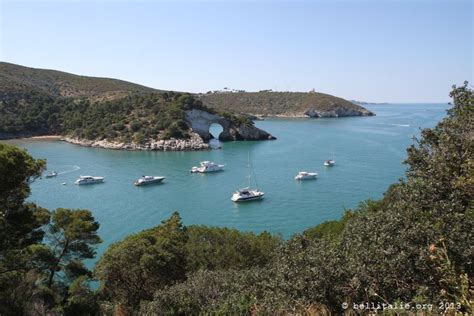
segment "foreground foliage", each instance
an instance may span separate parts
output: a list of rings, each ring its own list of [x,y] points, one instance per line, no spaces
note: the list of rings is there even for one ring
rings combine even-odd
[[[0,144],[0,270],[0,315],[40,315],[53,310],[58,312],[94,310],[95,298],[87,303],[77,299],[80,283],[88,282],[92,274],[84,265],[81,260],[94,257],[95,253],[93,246],[101,241],[97,234],[98,225],[88,210],[78,210],[58,209],[52,213],[32,203],[24,202],[30,193],[29,183],[40,176],[45,166],[45,161],[34,159],[25,151],[9,145]],[[94,298],[92,291],[87,286],[81,294],[81,300],[84,293]]]

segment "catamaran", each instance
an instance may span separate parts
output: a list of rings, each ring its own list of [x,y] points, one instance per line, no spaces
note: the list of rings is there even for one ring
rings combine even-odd
[[[263,198],[263,197],[265,193],[261,191],[257,188],[253,189],[251,187],[251,176],[249,173],[248,178],[248,186],[244,188],[239,189],[232,195],[231,200],[234,202],[243,202],[257,200]],[[256,180],[254,171],[250,164],[250,155],[249,157],[249,161],[248,165],[249,169],[251,169],[254,176],[256,187],[258,187]]]
[[[104,181],[104,177],[85,176],[80,176],[74,183],[77,185],[83,185],[90,184],[101,183]]]
[[[330,167],[334,166],[336,162],[335,161],[334,155],[333,153],[333,158],[331,159],[329,159],[324,162],[324,166],[326,166]]]
[[[161,183],[165,178],[166,177],[158,176],[142,176],[141,178],[137,179],[134,183],[135,186],[139,186],[151,184]]]
[[[259,199],[263,198],[263,197],[265,193],[257,189],[251,189],[248,187],[237,190],[232,196],[231,199],[234,202],[239,202],[250,201]]]
[[[219,164],[215,164],[214,162],[208,161],[205,161],[201,162],[199,167],[195,166],[196,167],[192,167],[191,172],[194,173],[205,173],[221,171],[223,170],[225,165]]]
[[[331,159],[327,160],[324,162],[324,165],[330,167],[335,165],[335,160]]]

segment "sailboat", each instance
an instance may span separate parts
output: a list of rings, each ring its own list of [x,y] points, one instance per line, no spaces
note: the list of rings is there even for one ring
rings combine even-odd
[[[251,187],[251,176],[249,173],[248,178],[248,186],[244,188],[239,189],[232,195],[231,200],[234,202],[243,202],[257,200],[263,198],[263,197],[265,193],[261,191],[258,189],[258,185],[256,182],[255,174],[253,169],[250,164],[250,155],[249,153],[249,158],[248,167],[252,170],[257,188],[253,189]]]
[[[334,166],[336,162],[335,161],[334,155],[333,153],[333,158],[331,159],[329,159],[324,162],[324,166],[330,167]]]

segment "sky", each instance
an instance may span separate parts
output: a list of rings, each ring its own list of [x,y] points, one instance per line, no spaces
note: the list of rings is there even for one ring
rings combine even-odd
[[[313,89],[345,98],[373,102],[448,102],[451,86],[469,80],[472,84],[474,69],[473,42],[473,1],[410,0],[388,1],[349,0],[345,1],[225,1],[105,1],[30,0],[26,1],[0,0],[0,60],[31,67],[53,69],[84,75],[117,78],[160,89],[195,92],[203,92],[227,88],[254,91],[266,89],[281,91],[308,91]]]

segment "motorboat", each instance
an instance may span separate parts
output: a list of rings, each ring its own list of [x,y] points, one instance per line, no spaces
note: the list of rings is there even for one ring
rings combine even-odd
[[[137,179],[134,183],[135,186],[140,186],[144,185],[161,183],[165,178],[166,177],[158,176],[142,176],[141,178]]]
[[[336,160],[330,159],[328,161],[327,159],[324,163],[324,166],[326,166],[330,167],[335,165],[335,161]]]
[[[317,173],[313,173],[304,171],[300,171],[295,177],[296,180],[309,180],[316,179],[318,175]]]
[[[57,176],[58,174],[57,172],[53,170],[53,171],[47,174],[46,177],[47,178],[52,178]]]
[[[74,183],[77,185],[93,184],[97,183],[101,183],[104,181],[104,177],[86,176],[80,176]]]
[[[208,161],[205,161],[201,162],[199,167],[196,166],[191,168],[191,173],[205,173],[221,171],[224,169],[224,165],[220,164],[215,164],[214,162]]]
[[[247,188],[243,188],[238,190],[232,195],[231,200],[234,202],[242,202],[255,200],[260,199],[264,196],[265,193],[257,189],[250,189],[248,186]]]
[[[250,154],[249,156],[248,164],[249,172],[251,170],[254,176],[253,177],[257,188],[253,189],[251,187],[251,180],[252,176],[249,174],[248,177],[248,186],[244,188],[239,189],[235,192],[233,194],[231,198],[232,202],[244,202],[262,199],[265,193],[259,190],[254,171],[250,164]]]

